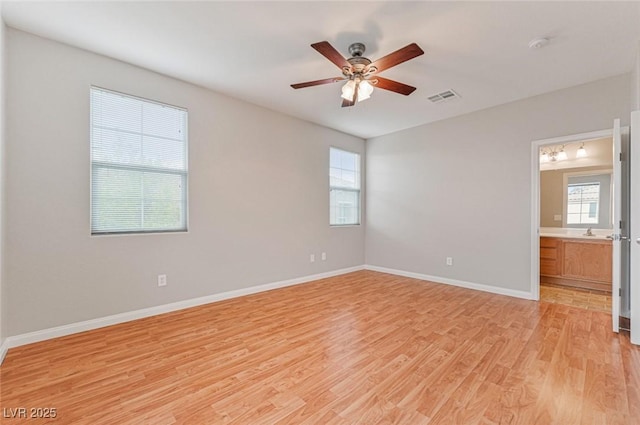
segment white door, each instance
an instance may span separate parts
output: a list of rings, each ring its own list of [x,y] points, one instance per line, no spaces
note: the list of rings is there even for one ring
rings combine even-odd
[[[640,111],[634,111],[631,115],[630,161],[630,173],[631,177],[630,192],[630,235],[631,239],[630,266],[630,304],[631,342],[640,345]]]
[[[613,195],[614,203],[613,207],[612,262],[612,320],[614,332],[619,332],[620,302],[621,272],[621,235],[622,183],[621,157],[622,147],[620,120],[615,118],[613,129],[613,173],[612,177],[613,183]]]

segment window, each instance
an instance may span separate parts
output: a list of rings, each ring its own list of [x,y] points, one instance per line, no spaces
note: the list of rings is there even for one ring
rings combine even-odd
[[[564,199],[563,212],[563,226],[571,228],[585,228],[590,227],[600,229],[611,228],[612,199],[611,194],[611,170],[593,170],[597,172],[568,172],[563,174]]]
[[[591,183],[577,184],[568,184],[567,211],[567,224],[597,224],[599,220],[599,210],[598,210],[600,194],[600,183],[596,182]]]
[[[91,217],[91,234],[187,231],[187,110],[98,88],[92,87],[90,91]]]
[[[360,155],[334,148],[330,148],[330,225],[356,225],[360,224]]]

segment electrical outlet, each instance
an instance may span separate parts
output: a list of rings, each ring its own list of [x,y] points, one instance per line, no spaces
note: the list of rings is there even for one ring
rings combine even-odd
[[[322,261],[326,261],[327,255],[326,257],[326,252],[322,252],[321,257]]]
[[[167,284],[167,276],[163,274],[164,275],[158,275],[157,281],[159,287],[166,286]]]
[[[315,254],[310,254],[310,261],[311,263],[315,262]]]
[[[448,266],[452,266],[453,264],[453,258],[451,257],[446,257],[446,265]]]

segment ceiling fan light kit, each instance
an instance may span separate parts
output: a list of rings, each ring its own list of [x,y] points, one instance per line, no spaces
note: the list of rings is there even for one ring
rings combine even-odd
[[[350,79],[342,88],[342,93],[341,97],[349,101],[352,101],[355,95],[357,102],[369,99],[373,91],[373,86],[366,80],[362,80]]]
[[[416,88],[405,84],[377,76],[377,73],[424,54],[424,52],[417,44],[413,43],[386,56],[374,62],[363,56],[366,48],[363,43],[354,43],[349,46],[350,59],[345,59],[327,40],[310,45],[342,70],[342,77],[337,77],[294,84],[290,87],[296,89],[332,83],[339,81],[347,81],[342,88],[342,107],[354,106],[358,102],[369,99],[375,87],[406,95],[411,94]]]

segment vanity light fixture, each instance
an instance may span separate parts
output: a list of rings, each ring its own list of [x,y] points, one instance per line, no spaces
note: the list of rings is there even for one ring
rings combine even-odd
[[[564,145],[559,146],[555,146],[545,147],[541,149],[540,154],[540,163],[563,161],[568,159],[568,156],[564,149]],[[584,142],[576,152],[576,158],[583,158],[587,156],[587,153],[584,147]]]
[[[564,144],[558,148],[554,146],[547,148],[542,148],[540,156],[540,163],[549,162],[554,162],[568,159],[566,152],[564,150]]]
[[[559,146],[551,146],[545,147],[540,150],[540,163],[548,162],[565,161],[570,158],[564,150],[564,145]],[[580,147],[576,153],[576,158],[583,158],[587,156],[587,151],[584,147],[584,143]]]
[[[540,163],[545,163],[550,162],[552,157],[551,155],[551,151],[545,148],[542,148],[540,152]]]
[[[587,156],[587,152],[585,148],[584,147],[584,143],[582,143],[580,147],[577,151],[576,156],[578,158],[583,158]]]
[[[557,159],[560,160],[566,160],[569,158],[564,150],[564,145],[562,145],[558,153],[557,154]]]

